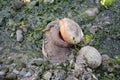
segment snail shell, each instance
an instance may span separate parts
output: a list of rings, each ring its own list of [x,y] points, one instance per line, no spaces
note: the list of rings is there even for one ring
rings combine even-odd
[[[77,23],[70,19],[66,18],[59,20],[60,32],[63,39],[65,41],[71,44],[75,44],[79,43],[83,36],[83,33],[80,27]]]

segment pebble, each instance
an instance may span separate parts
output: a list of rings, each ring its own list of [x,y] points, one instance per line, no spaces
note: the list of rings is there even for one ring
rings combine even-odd
[[[4,76],[6,72],[4,71],[0,71],[0,76]]]
[[[18,40],[20,43],[23,39],[23,35],[21,30],[17,30],[16,33],[17,42]]]
[[[0,70],[1,73],[5,73],[6,74],[9,70],[9,68],[8,67],[5,67],[1,68],[1,72]]]
[[[110,57],[107,55],[106,54],[102,55],[102,57],[103,61],[108,60],[110,60]]]
[[[0,47],[0,51],[1,50],[4,48]]]
[[[39,59],[35,59],[30,63],[33,65],[39,66],[43,63],[43,59],[41,58],[37,58]]]
[[[89,9],[84,12],[89,16],[97,16],[95,15],[99,12],[98,8],[91,8],[93,9]]]
[[[77,78],[71,75],[72,76],[68,76],[65,80],[79,80]]]
[[[97,32],[98,28],[98,26],[91,26],[89,29],[90,33],[94,34],[93,35]]]
[[[13,19],[9,19],[8,24],[10,26],[11,26],[15,25],[15,21],[14,23]]]
[[[24,32],[27,32],[27,27],[24,27],[22,28]]]
[[[44,0],[44,2],[54,3],[53,2],[55,1],[53,0]]]
[[[4,80],[17,80],[17,75],[14,73],[8,73],[5,78],[7,78]]]
[[[25,76],[26,77],[28,77],[32,75],[31,72],[27,72]]]
[[[16,1],[14,1],[13,5],[12,3],[12,8],[15,10],[17,10],[21,8],[22,6],[23,8],[24,3],[22,1],[18,0]]]
[[[43,76],[44,79],[46,80],[50,80],[50,79],[52,75],[52,73],[48,71],[49,72],[46,72]]]
[[[53,75],[52,80],[64,80],[66,76],[65,73],[65,71],[63,70],[56,70],[54,73],[54,77]]]
[[[10,37],[13,37],[14,35],[14,33],[12,33],[11,32]]]
[[[13,68],[13,73],[18,74],[20,73],[18,70],[14,69]]]
[[[109,67],[107,68],[108,72],[113,72],[114,71],[114,67]]]
[[[31,1],[30,4],[29,3],[27,7],[30,9],[31,9],[37,4],[38,0],[34,0],[36,1]]]
[[[24,68],[20,71],[20,75],[24,77],[27,73],[26,69]]]

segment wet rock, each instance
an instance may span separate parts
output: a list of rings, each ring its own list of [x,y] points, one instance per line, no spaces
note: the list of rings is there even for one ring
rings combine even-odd
[[[50,80],[50,79],[52,75],[52,73],[48,71],[49,72],[46,72],[43,76],[44,79],[46,80]]]
[[[17,30],[16,33],[16,37],[17,41],[21,42],[23,39],[23,35],[21,30]]]
[[[33,65],[39,66],[43,63],[43,59],[41,58],[37,58],[39,59],[35,59],[30,63]]]
[[[14,73],[8,73],[5,78],[7,80],[17,80],[17,75]]]

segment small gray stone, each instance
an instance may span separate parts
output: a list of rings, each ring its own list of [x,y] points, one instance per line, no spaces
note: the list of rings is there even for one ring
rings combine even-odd
[[[55,1],[53,0],[44,0],[44,2],[54,3],[53,2]]]
[[[43,76],[44,79],[46,80],[50,80],[50,79],[52,75],[52,73],[48,71],[49,72],[46,72]]]
[[[5,75],[5,71],[0,71],[0,76],[4,76]]]
[[[114,67],[109,67],[107,68],[108,72],[113,72],[114,71]]]
[[[24,32],[27,32],[27,27],[25,26],[22,28]]]
[[[31,63],[32,65],[36,65],[39,66],[43,63],[43,59],[41,58],[37,58],[39,59],[34,59]]]
[[[14,35],[14,33],[12,33],[11,32],[10,37],[13,37]]]
[[[4,48],[0,47],[0,51],[1,50]]]
[[[8,73],[5,78],[7,79],[5,80],[17,80],[17,75],[14,73]]]
[[[16,33],[17,42],[18,40],[20,43],[23,39],[23,35],[21,30],[17,30]]]
[[[103,61],[110,60],[110,57],[107,55],[106,54],[102,55],[102,57]]]
[[[30,9],[31,9],[35,6],[38,1],[39,0],[34,0],[36,1],[31,1],[30,4],[29,3],[27,7]]]
[[[9,19],[8,24],[10,26],[16,25],[15,24],[15,22],[11,19]]]
[[[28,77],[32,75],[31,72],[27,72],[25,76],[26,77]]]
[[[13,68],[13,73],[18,74],[20,73],[18,70],[14,69]]]
[[[66,75],[64,70],[56,70],[54,73],[54,77],[53,75],[52,80],[64,80],[66,76]]]
[[[3,67],[2,69],[1,67],[0,76],[5,75],[6,75],[6,74],[9,70],[9,68],[7,67]]]
[[[65,80],[79,80],[77,78],[71,75],[72,76],[68,76]]]
[[[97,16],[95,15],[99,12],[98,8],[92,8],[85,11],[85,13],[89,16],[94,16],[92,17]]]
[[[15,10],[17,10],[21,8],[22,6],[23,8],[24,3],[22,1],[18,0],[14,1],[14,3],[12,4],[12,8]]]
[[[98,26],[91,26],[89,29],[90,33],[94,34],[93,35],[97,32],[98,28]]]
[[[20,71],[20,75],[24,77],[27,73],[26,69],[24,68]]]

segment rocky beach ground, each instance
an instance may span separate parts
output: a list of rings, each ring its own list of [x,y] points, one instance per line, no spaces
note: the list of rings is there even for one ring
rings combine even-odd
[[[97,68],[92,70],[93,76],[95,79],[98,78],[98,80],[120,80],[120,5],[120,1],[116,0],[113,4],[106,9],[104,6],[103,7],[99,1],[100,0],[71,0],[73,1],[67,0],[57,0],[49,2],[46,1],[48,0],[30,0],[32,1],[26,3],[22,1],[28,1],[26,0],[0,0],[0,80],[80,80],[80,77],[76,77],[76,76],[72,74],[75,70],[76,64],[75,66],[75,61],[78,54],[77,53],[81,48],[82,47],[88,45],[93,46],[99,51],[102,56],[102,64]],[[72,50],[73,54],[71,54],[71,60],[69,60],[63,63],[56,65],[51,64],[42,54],[42,42],[44,38],[44,35],[42,31],[46,27],[49,22],[59,19],[63,18],[67,17],[73,20],[79,24],[82,29],[84,34],[84,38],[82,42],[81,42],[76,46],[72,46]],[[89,68],[88,71],[92,71]]]

